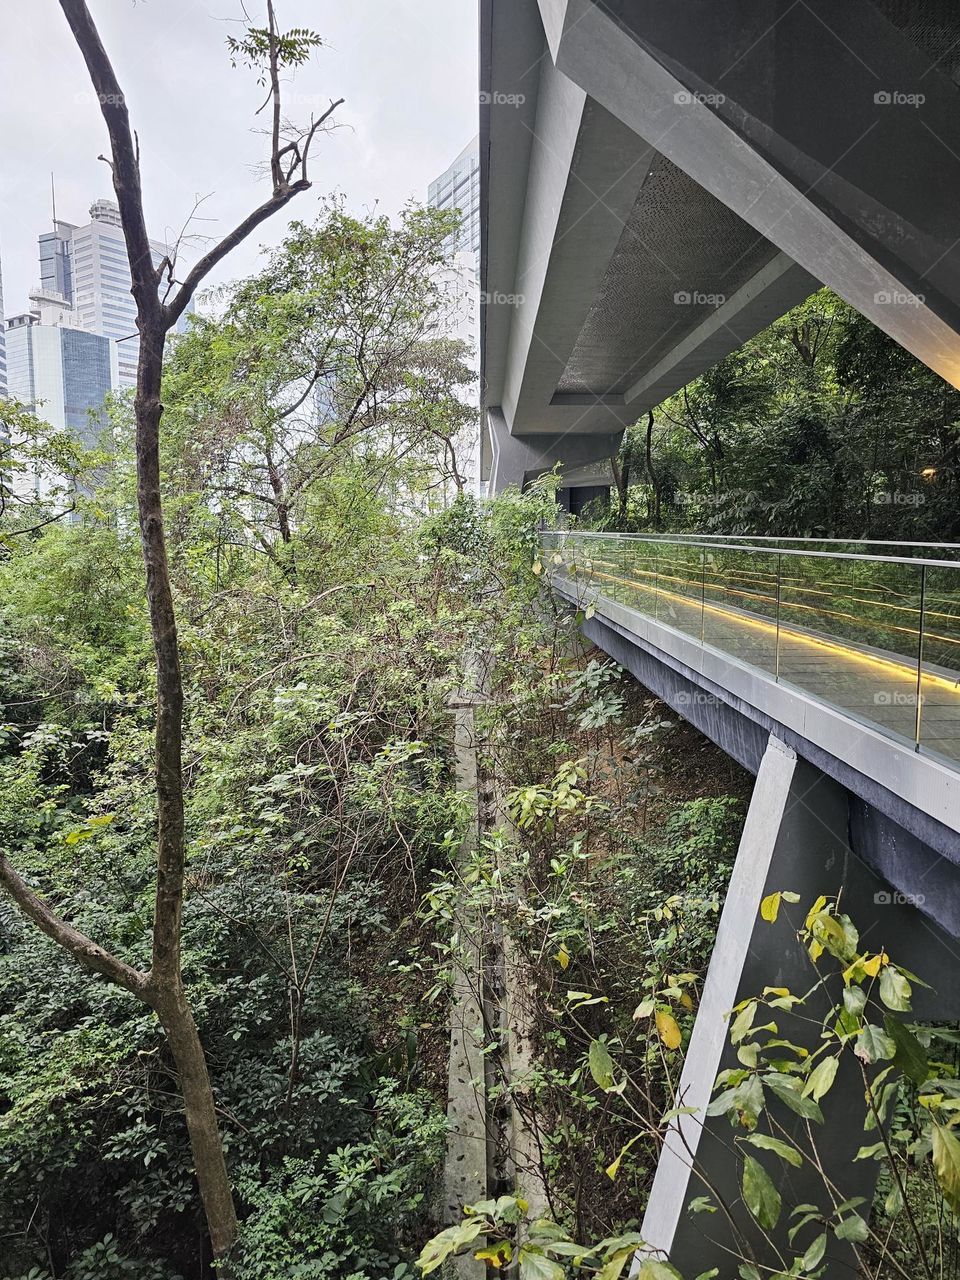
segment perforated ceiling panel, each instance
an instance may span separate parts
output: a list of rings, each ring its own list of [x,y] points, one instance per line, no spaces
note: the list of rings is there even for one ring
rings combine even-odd
[[[607,270],[600,292],[585,322],[557,390],[561,394],[622,394],[650,367],[755,274],[777,252],[775,247],[664,157],[656,157]]]
[[[895,0],[872,0],[875,7],[909,40],[925,55],[930,64],[960,87],[960,9],[956,0]]]

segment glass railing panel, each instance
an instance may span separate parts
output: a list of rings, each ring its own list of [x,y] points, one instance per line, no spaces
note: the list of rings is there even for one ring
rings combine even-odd
[[[624,604],[650,616],[655,616],[658,578],[659,554],[658,544],[638,539],[624,538],[621,567],[624,584]]]
[[[776,675],[777,603],[777,553],[710,548],[705,554],[705,577],[703,642],[730,653],[741,661]]]
[[[655,617],[660,621],[699,640],[701,636],[702,618],[702,592],[703,552],[700,547],[663,541],[657,545],[658,563]]]
[[[623,575],[621,571],[621,540],[614,536],[595,539],[593,548],[594,566],[594,583],[599,594],[618,602],[623,602],[624,590]]]
[[[925,572],[924,595],[922,707],[920,721],[921,749],[935,752],[954,761],[960,760],[960,568],[928,566]]]
[[[822,700],[911,742],[915,740],[922,575],[922,567],[904,563],[783,554],[781,568],[779,644],[779,677]]]

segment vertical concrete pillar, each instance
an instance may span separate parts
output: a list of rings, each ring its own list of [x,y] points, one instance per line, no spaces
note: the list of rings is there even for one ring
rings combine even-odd
[[[444,1169],[442,1219],[447,1226],[461,1222],[463,1207],[487,1198],[487,1117],[484,1055],[483,978],[483,957],[479,939],[480,922],[472,916],[459,922],[466,952],[464,965],[455,976],[450,1013],[450,1044],[447,1115],[449,1128]],[[474,723],[476,694],[466,687],[454,700],[457,789],[474,796],[474,807],[461,850],[461,857],[467,858],[476,850],[479,838],[479,816],[476,805],[477,771]],[[451,1263],[459,1280],[482,1280],[485,1265],[469,1253]]]
[[[779,1270],[777,1247],[785,1249],[790,1205],[823,1201],[823,1179],[806,1164],[797,1170],[774,1158],[761,1160],[780,1190],[785,1208],[771,1247],[741,1200],[734,1131],[725,1117],[705,1117],[717,1073],[739,1064],[728,1038],[728,1013],[740,1000],[759,994],[768,984],[804,993],[811,987],[812,969],[791,925],[783,914],[774,925],[759,919],[762,897],[778,890],[795,891],[806,906],[821,894],[840,894],[866,945],[875,951],[885,945],[896,958],[917,973],[943,974],[945,961],[955,965],[955,945],[913,907],[894,904],[885,884],[850,851],[847,841],[848,792],[771,736],[761,763],[679,1087],[679,1105],[696,1108],[697,1114],[679,1117],[667,1135],[641,1231],[652,1252],[667,1257],[687,1277],[717,1265],[722,1280],[738,1275],[738,1240],[749,1242],[759,1263]],[[855,1063],[847,1061],[824,1102],[829,1124],[817,1132],[818,1148],[826,1168],[844,1197],[865,1196],[865,1216],[875,1188],[876,1163],[852,1159],[863,1142],[863,1084]],[[853,1246],[831,1238],[825,1261],[829,1280],[856,1273]],[[718,1192],[729,1207],[732,1222],[721,1213],[688,1214],[691,1199]],[[775,1103],[778,1122],[801,1140],[803,1122],[785,1107]],[[948,1016],[958,997],[947,991],[922,1012]],[[828,1008],[825,997],[822,1009],[811,1009],[814,1019]]]

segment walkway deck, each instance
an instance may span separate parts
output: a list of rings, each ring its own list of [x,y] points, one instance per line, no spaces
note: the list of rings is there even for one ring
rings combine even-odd
[[[918,681],[917,661],[889,651],[875,649],[785,621],[783,615],[798,606],[782,606],[777,620],[776,600],[757,591],[755,600],[769,615],[719,601],[729,593],[674,574],[651,582],[646,575],[622,570],[613,562],[597,555],[589,562],[578,561],[575,576],[568,573],[565,565],[557,570],[586,602],[604,596],[666,624],[743,663],[753,666],[903,741],[916,742],[919,698],[920,750],[940,756],[955,767],[960,767],[960,674],[924,663],[922,681]],[[750,592],[738,591],[736,597],[750,596]]]

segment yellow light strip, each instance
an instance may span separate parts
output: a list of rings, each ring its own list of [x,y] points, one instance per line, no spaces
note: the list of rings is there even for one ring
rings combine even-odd
[[[794,630],[781,624],[779,631],[781,637],[786,635],[803,645],[837,654],[871,668],[891,672],[916,686],[916,672],[905,665],[886,659],[872,656],[838,643],[819,639]],[[681,595],[669,591],[662,593],[691,608],[702,608],[737,624],[777,635],[777,625],[758,619],[748,618],[721,607],[704,603],[702,606]],[[960,700],[960,675],[955,682],[935,674],[923,672],[922,683],[946,689]],[[655,590],[647,584],[598,572],[587,570],[586,575],[623,583],[649,592]]]
[[[856,615],[798,602],[781,601],[781,608],[810,611],[819,616],[832,617],[843,620],[858,623],[862,620]],[[752,592],[714,584],[708,584],[719,590],[750,600],[768,600],[775,605],[775,599]],[[915,641],[919,639],[919,627],[910,628],[892,623],[885,623],[885,628],[908,636]],[[656,579],[680,583],[699,589],[702,585],[700,581],[657,573],[653,575]],[[960,638],[927,631],[925,637],[945,644],[960,645]],[[615,580],[627,583],[631,580],[610,575]],[[884,604],[882,608],[889,609],[899,608],[898,606]],[[595,562],[610,565],[610,561],[598,560]],[[914,609],[910,611],[919,616],[919,609]],[[933,616],[951,616],[935,614]]]

